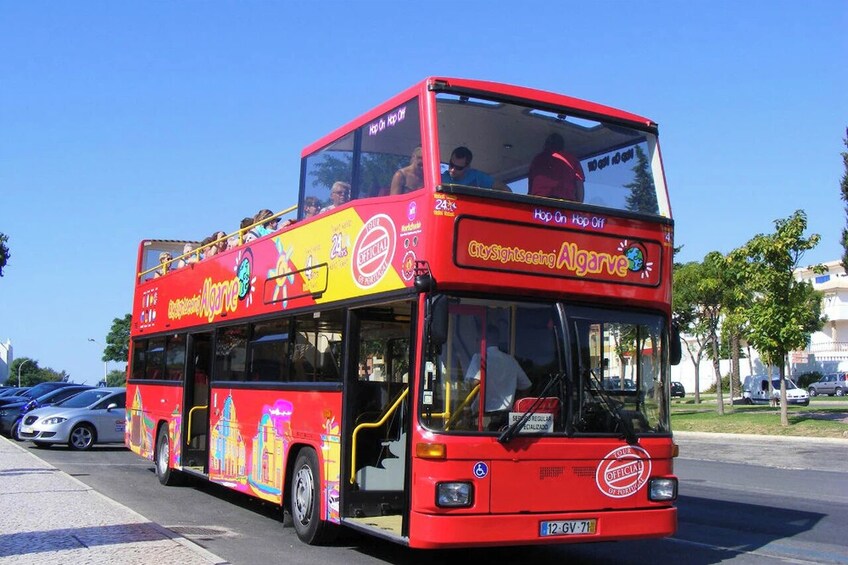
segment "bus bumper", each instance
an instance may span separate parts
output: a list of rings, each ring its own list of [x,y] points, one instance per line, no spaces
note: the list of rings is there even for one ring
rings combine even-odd
[[[670,507],[656,509],[547,514],[436,515],[413,512],[410,518],[409,546],[415,548],[431,548],[501,546],[566,543],[583,543],[665,537],[675,533],[677,526],[677,508]],[[540,532],[542,521],[582,520],[597,519],[595,533],[548,536],[542,536]]]

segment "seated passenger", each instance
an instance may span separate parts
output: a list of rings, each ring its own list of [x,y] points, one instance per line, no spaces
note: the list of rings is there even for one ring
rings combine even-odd
[[[277,230],[279,226],[279,218],[273,217],[273,211],[266,209],[258,211],[254,218],[254,223],[263,222],[253,229],[256,230],[260,237],[271,233]]]
[[[240,222],[239,231],[231,236],[228,240],[228,248],[232,248],[249,241],[256,238],[254,237],[250,238],[251,233],[248,229],[254,222],[253,217],[244,217]]]
[[[393,176],[390,191],[392,195],[407,193],[420,188],[424,187],[423,172],[423,160],[421,147],[419,146],[412,151],[409,165],[397,170]]]
[[[578,158],[564,150],[564,139],[559,133],[553,133],[547,137],[542,152],[535,156],[530,166],[528,178],[528,194],[533,195],[582,202],[584,195],[584,185],[585,175]]]
[[[182,268],[190,264],[198,262],[198,254],[193,253],[196,247],[193,243],[187,243],[184,245],[182,257],[177,262],[176,268]]]
[[[511,192],[511,189],[504,183],[495,179],[489,175],[478,170],[470,167],[473,156],[471,151],[466,147],[461,146],[452,151],[449,161],[448,168],[442,175],[442,183],[447,184],[457,184],[482,188],[488,188],[496,190]]]
[[[349,201],[351,187],[349,183],[340,181],[336,181],[331,187],[330,196],[330,204],[322,209],[321,212],[329,211]]]
[[[157,278],[166,274],[171,268],[172,256],[170,253],[165,251],[160,253],[158,258],[159,260],[159,266],[155,271],[153,275],[154,278]]]
[[[304,198],[303,205],[303,218],[309,218],[319,213],[321,207],[320,202],[318,198],[313,196],[308,196]]]
[[[208,239],[210,244],[205,251],[204,258],[208,258],[226,250],[227,248],[227,241],[226,234],[222,231],[217,231]]]

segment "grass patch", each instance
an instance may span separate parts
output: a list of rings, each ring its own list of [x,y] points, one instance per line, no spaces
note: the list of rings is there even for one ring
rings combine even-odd
[[[789,436],[848,438],[848,405],[835,407],[811,406],[790,406],[788,410],[789,427],[781,426],[779,408],[763,405],[725,406],[725,416],[717,415],[715,400],[697,405],[689,398],[673,402],[671,416],[672,430],[720,433],[732,433]]]

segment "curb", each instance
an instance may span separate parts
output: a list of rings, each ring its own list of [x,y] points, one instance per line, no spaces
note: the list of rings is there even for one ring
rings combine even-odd
[[[159,532],[165,537],[191,551],[211,565],[230,565],[230,562],[216,555],[188,539],[157,523],[150,520],[138,512],[99,492],[90,486],[50,464],[16,443],[16,441],[1,437],[0,440],[5,441],[10,445],[42,464],[46,468],[56,471],[65,479],[78,485],[81,489],[94,495],[125,512],[141,519],[146,524]]]

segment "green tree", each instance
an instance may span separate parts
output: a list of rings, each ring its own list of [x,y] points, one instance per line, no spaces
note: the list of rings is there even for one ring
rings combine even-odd
[[[708,342],[708,328],[703,316],[702,297],[699,285],[701,278],[701,262],[690,262],[685,264],[675,263],[673,273],[672,311],[674,320],[678,325],[684,337],[683,344],[689,353],[689,357],[693,364],[695,381],[695,403],[700,404],[700,364],[705,353]]]
[[[8,259],[11,257],[7,243],[8,241],[8,236],[0,232],[0,277],[4,276],[3,275],[3,269],[7,264]]]
[[[126,385],[126,370],[111,370],[106,377],[106,386],[113,387],[120,387]]]
[[[846,216],[848,216],[848,152],[842,152],[841,154],[845,171],[841,180],[841,199],[846,202]],[[846,273],[848,273],[848,226],[842,230],[842,245],[844,250],[842,260],[842,265]],[[848,128],[846,128],[846,137],[843,141],[847,149],[848,147]]]
[[[43,368],[39,366],[38,361],[27,357],[21,357],[13,360],[10,366],[10,372],[7,384],[16,386],[18,382],[18,376],[20,370],[20,383],[22,387],[26,387],[33,386],[41,382],[66,380],[70,377],[64,372],[57,372],[49,368]]]
[[[733,251],[726,256],[724,268],[722,274],[724,289],[724,316],[722,326],[722,332],[727,338],[731,363],[731,375],[729,391],[731,400],[731,407],[734,394],[734,383],[740,382],[740,355],[742,342],[747,338],[749,328],[747,310],[750,306],[753,294],[753,290],[746,275],[746,268],[747,264],[744,247]]]
[[[104,362],[112,361],[124,363],[128,363],[128,358],[130,335],[130,330],[132,318],[131,314],[127,314],[122,318],[117,318],[113,319],[111,328],[105,339],[106,345],[102,358]]]
[[[653,177],[650,172],[650,166],[646,154],[638,144],[635,148],[637,160],[632,169],[634,173],[634,180],[630,183],[623,186],[630,189],[630,193],[627,197],[626,202],[626,208],[633,211],[654,214],[658,213],[659,209]]]
[[[814,290],[811,283],[794,279],[794,272],[805,252],[815,247],[821,238],[817,233],[804,238],[807,227],[806,215],[801,209],[788,218],[775,220],[775,234],[758,234],[746,244],[748,261],[747,269],[754,293],[754,298],[748,310],[751,327],[750,338],[752,343],[768,363],[778,366],[780,375],[781,425],[788,426],[785,377],[786,357],[789,352],[806,346],[812,332],[820,330],[825,320],[821,313],[821,293]],[[823,266],[813,266],[814,272],[823,272]]]

